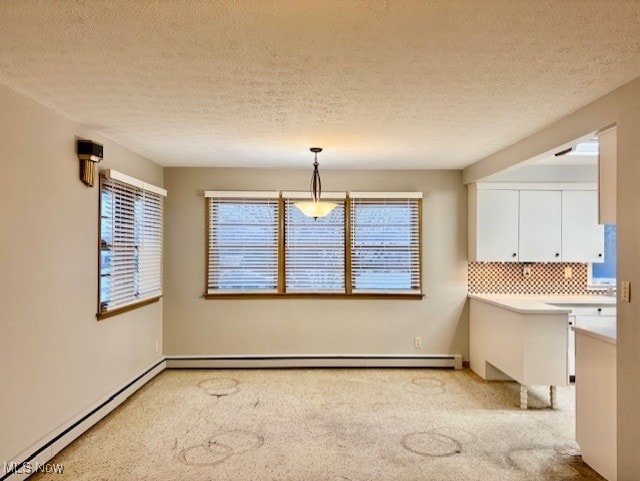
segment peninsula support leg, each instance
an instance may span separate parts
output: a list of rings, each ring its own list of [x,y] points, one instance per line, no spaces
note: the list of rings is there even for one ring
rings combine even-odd
[[[524,385],[520,385],[520,408],[524,410],[528,409],[528,386]]]
[[[555,409],[555,408],[557,404],[557,386],[550,386],[550,403],[551,409]]]

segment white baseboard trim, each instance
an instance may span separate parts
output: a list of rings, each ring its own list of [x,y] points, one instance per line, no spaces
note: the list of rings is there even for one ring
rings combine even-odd
[[[0,481],[23,481],[34,473],[22,468],[44,466],[58,453],[121,404],[130,396],[165,369],[170,368],[277,368],[326,367],[418,367],[462,369],[462,356],[458,354],[450,355],[384,355],[370,354],[348,355],[238,355],[216,356],[169,356],[161,358],[126,381],[98,400],[91,406],[54,430],[37,442],[17,455],[3,466],[4,470],[0,471]]]
[[[314,367],[422,367],[462,369],[462,356],[458,354],[450,355],[378,355],[370,354],[348,355],[320,355],[311,354],[307,355],[244,355],[200,356],[166,356],[167,369],[176,368],[291,368]]]
[[[0,481],[21,481],[26,479],[35,472],[34,468],[43,466],[64,448],[121,404],[130,396],[166,368],[165,358],[161,358],[142,370],[98,400],[91,406],[69,420],[34,444],[17,455],[0,468]]]

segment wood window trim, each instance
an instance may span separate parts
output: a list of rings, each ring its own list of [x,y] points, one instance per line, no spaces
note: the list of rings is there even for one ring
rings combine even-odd
[[[224,192],[226,191],[205,191],[205,230],[204,234],[205,238],[205,251],[206,261],[204,281],[204,291],[206,295],[209,290],[209,276],[211,265],[210,259],[211,249],[210,243],[212,226],[211,221],[211,210],[216,199],[224,199],[224,201],[234,201],[243,202],[248,199],[242,196],[230,195],[216,196],[218,195],[207,195],[207,193]],[[278,196],[276,204],[277,209],[276,228],[276,245],[277,249],[276,268],[276,284],[275,288],[279,291],[281,288],[281,277],[280,272],[284,263],[282,250],[280,247],[284,233],[284,228],[281,214],[282,210],[282,198]],[[273,199],[277,199],[274,197],[265,197],[251,196],[247,198],[251,201]],[[240,192],[236,191],[230,191],[235,194]]]
[[[423,262],[423,243],[422,230],[423,200],[421,197],[418,201],[418,252],[419,286],[419,290],[422,294],[423,290],[423,278],[422,274]]]
[[[425,297],[425,293],[387,293],[307,293],[301,293],[274,292],[270,293],[232,293],[218,294],[204,293],[203,298],[207,300],[252,299],[271,299],[300,298],[318,299],[322,298],[331,299],[385,299],[408,300],[421,300]]]
[[[158,302],[163,296],[155,296],[155,297],[147,299],[111,310],[103,312],[99,312],[95,315],[98,321],[112,317],[127,312]]]
[[[98,274],[97,297],[97,307],[96,320],[102,320],[156,302],[163,296],[162,289],[162,251],[160,255],[159,273],[160,287],[159,292],[154,292],[152,297],[145,297],[125,305],[102,311],[102,284],[104,276],[102,272],[102,252],[104,248],[102,241],[102,224],[105,218],[103,214],[103,182],[108,181],[112,183],[110,191],[115,192],[115,185],[120,184],[136,191],[136,200],[142,198],[146,208],[146,200],[148,195],[154,195],[160,198],[159,209],[153,206],[153,200],[148,201],[152,205],[151,209],[160,212],[160,250],[163,245],[162,234],[164,214],[163,209],[163,199],[168,193],[163,189],[126,175],[118,171],[109,169],[99,173],[99,191],[98,195],[99,201],[98,245],[97,270]],[[148,219],[143,210],[142,229]],[[137,250],[140,244],[135,244]]]
[[[345,215],[344,219],[345,225],[345,237],[344,241],[345,249],[345,295],[351,295],[353,287],[352,284],[352,273],[351,238],[351,224],[350,220],[351,214],[351,201],[348,197],[345,201]]]
[[[310,222],[304,215],[301,220],[296,219],[299,213],[296,203],[307,199],[288,192],[289,196],[282,196],[282,210],[278,211],[284,226],[284,233],[282,241],[278,246],[284,260],[284,268],[282,274],[283,287],[277,292],[297,295],[314,294],[322,294],[341,295],[347,292],[348,281],[345,276],[346,270],[346,229],[347,197],[333,199],[328,197],[339,206],[331,213],[337,213],[342,210],[343,219],[333,219],[329,222],[327,218],[317,220],[320,224],[316,233],[316,242],[305,237],[305,231],[315,225],[315,221]],[[327,287],[318,289],[310,285],[305,288],[300,288],[296,281],[300,273],[312,271],[319,269],[326,274],[330,272],[339,276],[343,276],[342,282],[335,282],[335,288]],[[330,262],[330,265],[317,265],[317,259],[308,259],[301,260],[296,256],[300,251],[305,252],[309,250],[323,251],[328,255],[341,255],[342,259],[338,262]],[[294,240],[290,243],[288,237],[297,231],[303,234],[302,239]],[[341,229],[345,232],[337,237],[333,235],[333,229]]]
[[[372,292],[360,293],[353,293],[351,275],[352,271],[350,242],[351,230],[350,214],[351,208],[351,198],[347,195],[344,200],[345,210],[345,263],[344,267],[345,279],[345,292],[336,293],[290,292],[286,292],[286,265],[285,242],[286,237],[285,204],[286,199],[281,196],[278,200],[278,269],[278,279],[277,292],[228,293],[218,294],[208,292],[209,252],[209,243],[210,227],[209,212],[210,204],[205,197],[205,256],[206,261],[205,280],[205,290],[202,297],[206,300],[259,299],[307,298],[312,299],[376,299],[399,300],[422,300],[425,296],[423,289],[422,269],[423,243],[422,231],[423,223],[422,219],[423,199],[417,199],[418,208],[419,264],[419,292],[403,293],[376,293]]]
[[[358,248],[353,243],[355,234],[358,230],[359,224],[355,222],[354,216],[358,208],[368,209],[387,205],[387,200],[391,200],[391,205],[405,205],[412,206],[416,209],[411,216],[411,220],[407,225],[411,231],[417,226],[417,270],[413,270],[415,264],[410,264],[412,268],[411,293],[423,293],[422,270],[422,198],[415,198],[408,195],[407,198],[393,195],[387,199],[383,195],[370,197],[365,195],[350,197],[350,236],[348,248],[351,261]],[[362,272],[369,269],[360,265],[351,263],[348,267],[351,272],[351,289],[354,294],[373,294],[382,296],[394,294],[379,287],[370,289],[357,289],[354,277],[354,272]],[[403,252],[409,247],[408,251],[413,258],[415,243],[407,246],[385,246],[383,251]],[[397,221],[381,224],[374,224],[378,227],[394,227],[405,226],[405,222]],[[360,250],[380,251],[376,244],[370,242],[366,245],[360,245]],[[413,283],[413,275],[417,271],[418,283]],[[394,270],[397,266],[392,265],[387,268]],[[367,225],[363,225],[366,231]]]

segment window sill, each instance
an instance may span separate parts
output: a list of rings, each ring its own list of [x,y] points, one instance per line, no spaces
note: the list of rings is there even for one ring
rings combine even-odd
[[[124,313],[159,301],[162,296],[157,296],[152,298],[141,301],[108,311],[95,314],[98,321]]]
[[[426,295],[422,293],[404,293],[400,294],[386,293],[353,293],[349,294],[343,293],[243,293],[231,294],[233,293],[217,294],[204,293],[203,297],[207,300],[222,299],[261,299],[276,298],[280,299],[284,298],[313,299],[387,299],[420,300]]]

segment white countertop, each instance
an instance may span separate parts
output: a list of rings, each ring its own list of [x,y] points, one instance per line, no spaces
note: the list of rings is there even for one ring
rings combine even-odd
[[[616,346],[616,326],[606,327],[596,327],[584,328],[573,326],[572,329],[577,335],[584,335],[607,343]]]
[[[524,314],[568,314],[572,311],[567,305],[600,306],[615,306],[616,302],[616,298],[611,296],[587,295],[525,295],[483,294],[469,294],[469,298],[484,302],[516,312]]]

